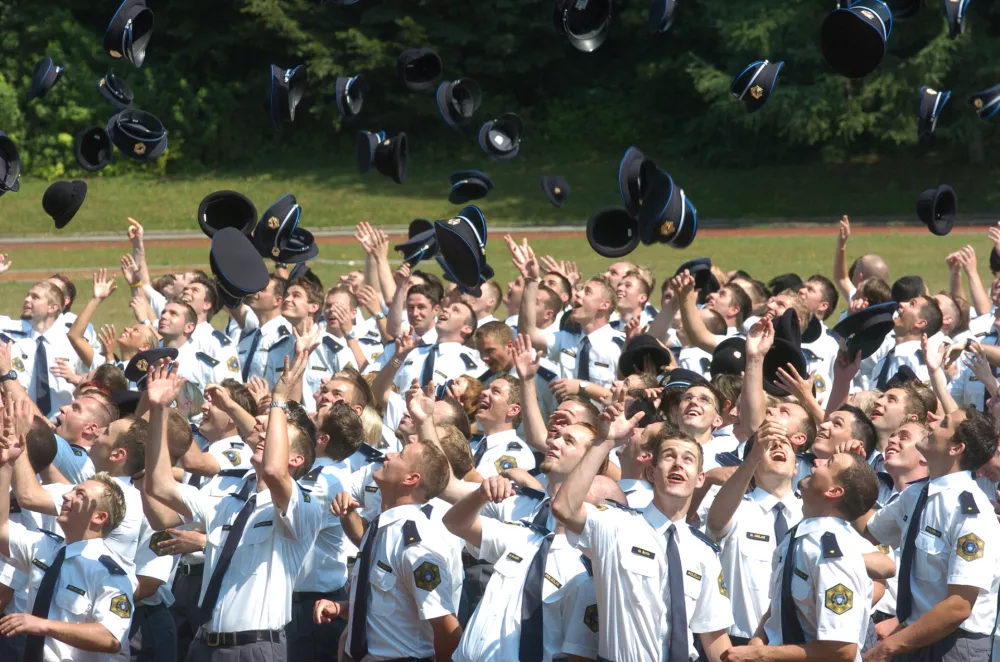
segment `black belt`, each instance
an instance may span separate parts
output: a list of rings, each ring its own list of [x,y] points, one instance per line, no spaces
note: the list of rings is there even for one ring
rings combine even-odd
[[[206,632],[200,629],[196,635],[196,639],[203,641],[208,647],[228,647],[263,642],[280,643],[284,634],[284,630],[264,630],[233,632]]]
[[[322,592],[292,592],[292,603],[309,602],[315,602],[322,599],[334,601],[341,601],[348,598],[346,587],[343,587],[335,591],[326,593]]]
[[[185,564],[183,563],[178,566],[176,574],[182,576],[202,576],[204,573],[204,564]]]

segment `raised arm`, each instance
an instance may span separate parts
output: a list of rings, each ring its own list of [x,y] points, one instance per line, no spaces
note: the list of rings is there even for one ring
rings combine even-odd
[[[453,505],[444,516],[442,521],[451,533],[464,540],[470,545],[479,548],[482,543],[482,523],[480,512],[484,505],[491,502],[498,503],[514,495],[514,487],[511,481],[500,476],[492,476],[481,483],[479,489],[464,496]]]
[[[521,385],[521,410],[523,426],[524,439],[532,448],[543,452],[547,451],[545,443],[547,435],[546,422],[542,415],[535,380],[541,359],[540,352],[535,356],[530,341],[526,335],[520,334],[514,339],[514,346],[511,351]]]
[[[93,348],[84,336],[95,312],[100,305],[118,289],[115,284],[116,276],[112,275],[109,280],[107,269],[102,268],[93,274],[93,295],[80,312],[68,331],[68,339],[85,367],[93,365],[94,352]]]
[[[386,332],[389,337],[395,337],[400,334],[404,320],[406,299],[409,288],[411,269],[407,263],[403,263],[393,275],[395,290],[386,320]]]
[[[843,406],[848,400],[853,379],[860,369],[861,357],[861,350],[856,351],[853,360],[848,360],[845,350],[840,350],[835,360],[834,367],[834,380],[828,397],[826,411],[827,415]]]
[[[149,405],[149,438],[146,446],[145,465],[145,477],[143,483],[143,489],[146,495],[186,518],[190,518],[192,513],[183,500],[181,487],[173,475],[168,448],[167,426],[168,410],[177,397],[185,381],[176,374],[177,363],[169,364],[165,361],[161,361],[148,373],[146,394]]]
[[[13,468],[15,462],[25,449],[25,440],[18,436],[14,419],[14,405],[8,399],[0,409],[0,555],[10,557],[9,517],[10,509],[10,491]]]
[[[945,415],[958,409],[958,405],[953,398],[948,387],[947,380],[943,367],[944,356],[947,349],[945,343],[938,343],[933,347],[929,346],[927,335],[923,334],[921,342],[921,347],[930,378],[931,386],[940,403]]]
[[[675,298],[671,297],[651,322],[646,332],[649,335],[651,335],[661,342],[666,343],[668,339],[668,334],[673,325],[673,319],[677,310],[677,303]]]
[[[766,413],[766,400],[763,385],[763,366],[764,358],[774,342],[774,328],[770,318],[766,316],[751,327],[746,339],[746,359],[743,388],[740,397],[740,418],[745,421],[747,434],[751,436],[764,420]]]
[[[849,277],[848,272],[846,248],[848,240],[850,236],[850,223],[847,215],[843,215],[840,221],[833,266],[833,281],[840,293],[849,303],[849,299],[853,285]]]
[[[529,338],[533,347],[539,351],[548,351],[549,337],[538,328],[536,306],[538,289],[541,278],[541,273],[539,263],[525,238],[519,247],[510,235],[505,235],[504,239],[512,256],[512,262],[522,276],[524,283],[518,321],[518,335],[523,335]]]
[[[991,300],[979,275],[975,250],[971,245],[967,245],[958,251],[957,256],[958,262],[969,280],[970,302],[977,315],[988,314],[992,308]]]
[[[780,443],[779,439],[784,437],[784,426],[776,422],[766,422],[758,428],[755,439],[751,446],[750,451],[730,478],[722,486],[710,508],[707,519],[707,528],[710,535],[717,540],[724,538],[730,532],[733,522],[733,518],[761,461],[773,443]]]
[[[681,321],[692,345],[710,353],[714,352],[717,344],[717,336],[708,330],[697,307],[697,297],[694,287],[694,279],[686,269],[682,274],[675,276],[670,282],[670,286],[674,293],[673,299],[676,300],[681,313]]]

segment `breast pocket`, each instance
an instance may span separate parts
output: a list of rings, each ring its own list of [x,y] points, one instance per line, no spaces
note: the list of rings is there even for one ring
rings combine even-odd
[[[82,617],[88,614],[92,608],[92,603],[88,596],[80,594],[67,586],[63,586],[56,591],[53,600],[60,609],[77,617]]]
[[[747,586],[756,591],[762,591],[766,594],[769,589],[772,569],[772,561],[774,553],[774,549],[769,541],[745,539],[741,543],[740,551],[744,559],[744,570],[743,574]]]
[[[620,546],[621,568],[638,580],[645,577],[657,577],[659,574],[661,550],[651,545],[646,541],[641,541],[636,544],[628,541],[621,541]]]
[[[922,552],[914,556],[914,575],[921,579],[931,582],[941,581],[945,577],[948,561],[947,546],[945,541],[941,538],[922,530],[916,537],[915,544],[916,548]]]
[[[234,555],[233,566],[238,569],[242,576],[250,576],[266,570],[271,557],[270,548],[277,524],[272,513],[254,522],[249,522]]]
[[[569,378],[575,376],[577,368],[577,356],[575,352],[571,353],[563,350],[559,355],[558,360],[560,373],[556,378]]]
[[[397,600],[393,594],[396,590],[397,579],[395,575],[384,561],[377,561],[371,572],[370,578],[372,602],[372,612],[376,611],[380,614],[391,615],[395,610]],[[360,577],[358,581],[364,581]]]
[[[615,370],[616,368],[615,363],[606,358],[602,358],[593,362],[590,368],[590,373],[591,381],[603,386],[609,386],[615,380],[616,376]]]

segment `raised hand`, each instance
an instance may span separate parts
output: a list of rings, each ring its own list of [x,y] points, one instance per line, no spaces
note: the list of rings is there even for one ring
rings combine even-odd
[[[974,247],[970,245],[966,245],[957,252],[958,261],[962,268],[968,272],[974,272],[977,268],[977,261]]]
[[[204,395],[206,400],[223,411],[228,413],[232,411],[234,407],[238,406],[232,398],[228,389],[217,384],[210,384],[204,388]]]
[[[433,418],[434,404],[433,391],[430,384],[428,386],[429,393],[424,391],[419,385],[418,380],[414,379],[411,384],[411,386],[406,393],[406,399],[408,410],[413,421],[419,425]]]
[[[842,215],[841,219],[839,223],[838,245],[842,247],[846,245],[850,236],[851,232],[849,219],[847,215]]]
[[[815,375],[812,375],[807,378],[803,378],[792,364],[786,364],[785,368],[779,367],[777,370],[777,378],[779,385],[802,402],[812,397],[812,387],[815,380]]]
[[[295,338],[295,353],[296,359],[300,354],[304,354],[306,358],[319,346],[322,334],[322,329],[318,325],[312,324],[301,334],[297,331],[293,329],[293,334]]]
[[[369,285],[365,285],[357,290],[356,296],[358,303],[371,315],[375,315],[381,312],[381,301],[379,296],[375,289]]]
[[[0,253],[0,273],[4,273],[10,269],[12,265],[12,261],[9,257],[7,253]]]
[[[116,275],[112,275],[109,280],[107,268],[103,268],[94,273],[93,278],[93,298],[103,301],[110,297],[117,289],[117,285],[115,285]]]
[[[992,366],[990,365],[982,351],[982,346],[977,342],[970,342],[966,356],[964,360],[965,365],[970,368],[978,380],[983,383],[987,390],[992,396],[996,391],[997,381],[993,374]]]
[[[258,376],[254,375],[247,381],[246,386],[255,400],[259,411],[270,402],[270,390],[266,381]]]
[[[540,366],[541,354],[536,354],[533,350],[529,337],[525,334],[520,334],[513,341],[510,351],[519,379],[523,382],[536,376]]]
[[[393,274],[394,279],[397,289],[408,285],[411,275],[411,268],[409,264],[404,262]]]
[[[856,350],[853,359],[849,358],[847,352],[846,348],[842,348],[839,352],[835,360],[834,367],[834,380],[837,381],[843,380],[848,382],[854,379],[860,369],[861,359],[861,350]]]
[[[529,245],[526,238],[523,239],[521,245],[516,244],[510,235],[505,235],[504,239],[512,256],[512,262],[524,279],[538,279],[541,275],[541,269],[533,251]]]
[[[485,480],[480,484],[479,493],[487,502],[500,503],[506,499],[514,495],[514,486],[513,482],[506,478],[501,476],[491,476]]]
[[[0,447],[0,466],[13,463],[25,449],[26,440],[24,436],[18,435],[17,424],[17,411],[14,403],[9,397],[0,410]]]
[[[688,270],[684,270],[682,273],[671,278],[669,286],[674,295],[678,300],[693,295],[695,280]]]
[[[129,241],[132,242],[134,248],[138,248],[141,250],[143,247],[144,229],[141,223],[132,218],[128,218],[129,228],[128,226],[127,234]]]
[[[990,239],[994,245],[994,249],[1000,254],[1000,221],[994,226],[990,227],[988,231],[988,235]]]
[[[102,349],[102,353],[107,360],[113,357],[117,334],[116,330],[114,325],[104,325],[98,332],[98,339]]]
[[[151,367],[148,373],[146,393],[150,406],[167,407],[176,400],[186,380],[177,374],[177,361],[170,363],[167,359],[162,359]]]
[[[50,367],[50,372],[55,376],[60,377],[72,385],[77,386],[89,378],[89,374],[76,374],[69,365],[68,360],[62,357],[55,357],[56,364]]]
[[[630,418],[625,417],[625,404],[626,394],[625,389],[620,387],[616,390],[612,401],[604,410],[598,420],[598,440],[612,440],[616,442],[622,442],[630,438],[634,429],[645,416],[645,412],[640,411]]]
[[[774,339],[774,329],[772,321],[769,317],[762,318],[751,327],[746,338],[746,348],[747,356],[751,358],[763,358],[773,345]]]
[[[938,342],[931,348],[927,335],[923,334],[921,338],[921,349],[924,357],[925,363],[929,371],[933,372],[941,368],[943,364],[947,349],[945,343]]]
[[[851,301],[849,305],[849,313],[854,313],[864,309],[869,306],[869,301],[864,298],[855,296]]]
[[[336,517],[343,518],[361,507],[361,504],[357,501],[346,491],[341,491],[330,501],[330,513]]]
[[[636,336],[641,334],[644,328],[641,326],[639,317],[634,317],[626,323],[625,330],[626,340],[630,340]]]
[[[395,345],[396,347],[395,356],[401,359],[410,353],[416,346],[418,342],[415,332],[408,334],[402,334],[395,339]]]
[[[126,254],[121,257],[120,264],[121,271],[127,283],[131,286],[137,286],[140,282],[140,276],[139,269],[131,254]]]

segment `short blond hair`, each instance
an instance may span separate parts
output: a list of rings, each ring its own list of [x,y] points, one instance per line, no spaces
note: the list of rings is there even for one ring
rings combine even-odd
[[[91,480],[101,483],[104,489],[97,503],[97,509],[108,513],[108,518],[102,528],[102,536],[106,537],[122,523],[126,510],[126,504],[123,491],[120,486],[108,472],[99,472]]]
[[[382,418],[374,407],[370,406],[363,407],[361,418],[364,434],[365,441],[374,448],[379,448],[382,437]]]

